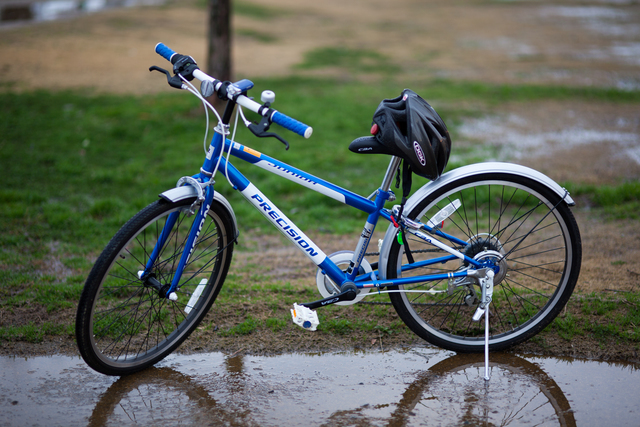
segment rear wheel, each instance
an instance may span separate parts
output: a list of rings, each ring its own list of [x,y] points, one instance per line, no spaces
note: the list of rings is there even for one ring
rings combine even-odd
[[[233,221],[228,211],[214,201],[202,225],[201,230],[176,291],[177,300],[172,301],[164,293],[172,281],[194,218],[189,210],[195,198],[172,203],[160,200],[148,206],[131,219],[114,237],[97,260],[87,280],[79,303],[76,321],[76,338],[82,358],[96,371],[109,375],[124,375],[138,371],[154,364],[169,354],[182,343],[203,319],[220,291],[231,261],[235,230]],[[155,263],[143,281],[139,278],[169,217],[177,219]]]
[[[481,175],[458,179],[429,194],[408,213],[408,217],[425,223],[444,207],[458,200],[461,206],[444,221],[442,231],[461,240],[465,244],[439,239],[473,259],[498,261],[501,269],[495,276],[493,298],[490,305],[490,350],[501,350],[530,338],[539,332],[554,319],[567,302],[576,284],[581,264],[581,240],[576,222],[569,208],[556,193],[538,182],[516,175],[500,173],[488,173]],[[472,316],[478,305],[481,293],[476,284],[459,279],[450,283],[447,279],[389,288],[399,290],[426,291],[430,293],[391,293],[390,298],[398,314],[411,330],[424,339],[438,346],[455,351],[478,352],[484,349],[484,322],[472,323]],[[394,241],[388,256],[387,278],[392,278],[462,271],[470,266],[457,258],[415,269],[403,268],[404,247]],[[444,257],[449,254],[407,234],[411,251],[416,262]]]

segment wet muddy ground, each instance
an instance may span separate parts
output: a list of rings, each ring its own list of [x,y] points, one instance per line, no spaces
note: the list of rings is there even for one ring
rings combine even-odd
[[[640,393],[640,370],[638,365],[557,358],[495,354],[491,357],[489,382],[485,382],[482,355],[459,355],[428,347],[418,347],[404,351],[309,354],[295,354],[265,357],[211,353],[187,356],[173,355],[154,368],[128,377],[116,378],[103,376],[92,371],[79,359],[70,357],[0,358],[0,425],[77,426],[179,425],[276,426],[288,425],[325,426],[410,426],[485,425],[600,426],[613,423],[617,426],[636,426],[640,417],[637,397]]]

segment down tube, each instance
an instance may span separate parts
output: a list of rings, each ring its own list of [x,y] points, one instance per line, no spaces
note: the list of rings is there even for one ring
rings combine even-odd
[[[328,258],[324,252],[262,193],[233,166],[222,159],[221,170],[227,170],[229,179],[245,198],[259,211],[289,240],[313,262],[333,279],[338,283],[342,284],[345,280],[346,275],[332,262]]]

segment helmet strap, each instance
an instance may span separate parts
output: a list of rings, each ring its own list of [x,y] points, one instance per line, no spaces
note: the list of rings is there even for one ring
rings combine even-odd
[[[411,191],[412,179],[412,172],[410,164],[405,160],[402,161],[402,189],[403,195],[399,211],[396,219],[398,224],[400,224],[400,232],[403,235],[402,242],[405,248],[405,253],[410,264],[415,262],[409,247],[408,237],[406,236],[404,222],[401,221],[405,205],[408,197]],[[399,183],[397,178],[396,188],[398,189]],[[397,177],[399,179],[399,169]]]
[[[407,161],[403,161],[402,184],[403,195],[402,204],[403,208],[405,203],[411,191],[412,181],[412,172],[411,165]]]

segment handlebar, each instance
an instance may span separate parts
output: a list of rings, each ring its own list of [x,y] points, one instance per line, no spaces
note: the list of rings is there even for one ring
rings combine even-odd
[[[193,76],[202,82],[207,81],[213,84],[216,92],[221,91],[224,98],[235,100],[239,105],[263,116],[285,128],[305,138],[309,138],[314,130],[309,126],[278,111],[256,102],[242,94],[238,87],[233,84],[226,85],[222,82],[210,76],[199,69],[197,67],[191,71]],[[155,52],[174,65],[185,56],[177,53],[163,43],[158,43],[155,47]]]
[[[168,61],[171,62],[171,58],[177,53],[171,49],[167,46],[162,43],[158,43],[155,48],[155,52],[157,53]]]

